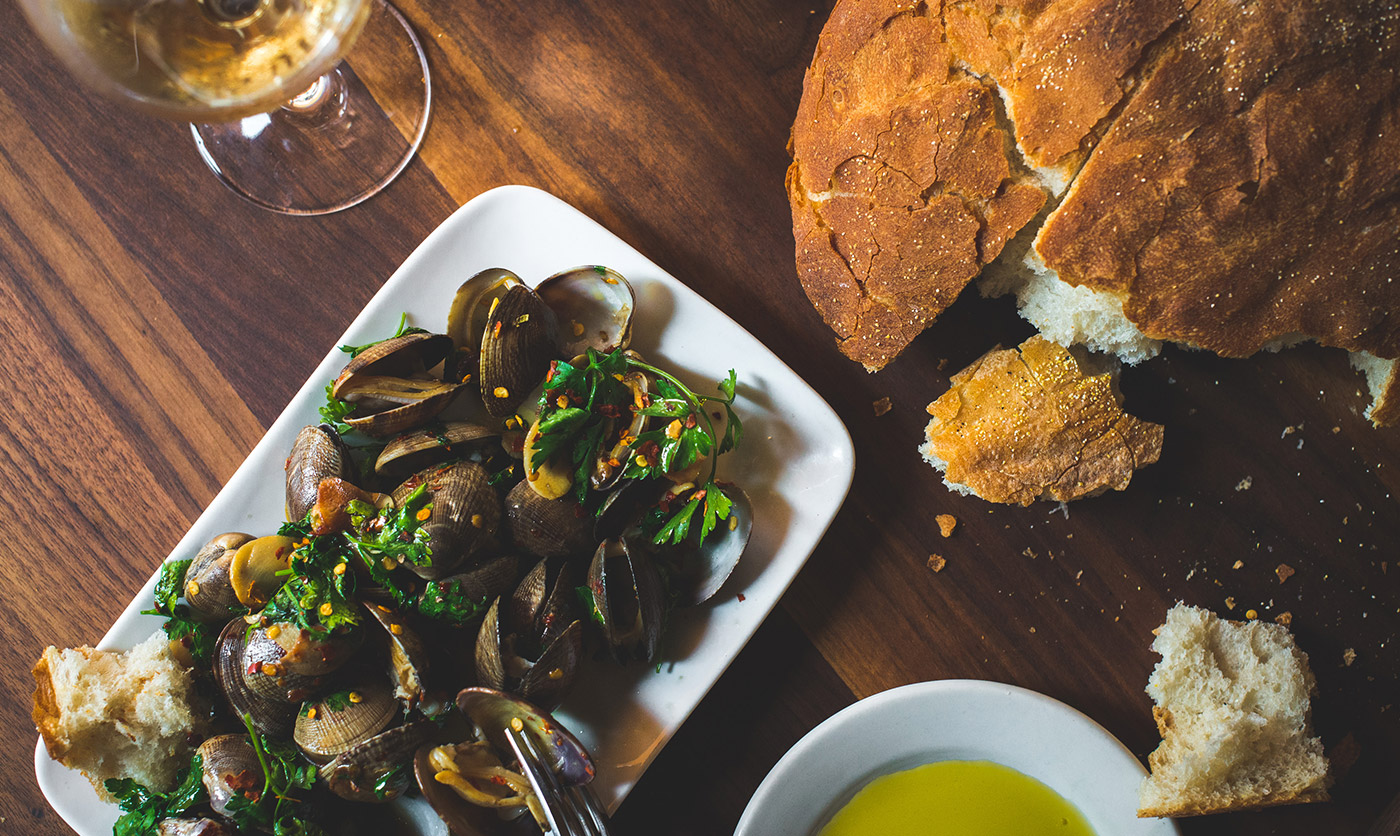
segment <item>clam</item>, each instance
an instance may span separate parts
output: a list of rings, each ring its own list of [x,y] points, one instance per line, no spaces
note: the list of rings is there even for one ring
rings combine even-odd
[[[603,353],[626,348],[630,344],[635,298],[631,285],[619,274],[604,266],[583,266],[559,273],[542,281],[536,289],[537,294],[555,313],[559,323],[561,350],[565,357],[583,354],[589,347]]]
[[[452,349],[452,339],[440,334],[414,333],[393,338],[374,345],[352,358],[332,384],[332,397],[355,405],[355,411],[344,419],[347,424],[368,435],[384,437],[419,426],[429,421],[448,406],[461,388],[460,382],[433,377],[431,370],[441,365]]]
[[[221,815],[227,814],[230,800],[236,795],[247,797],[246,793],[261,793],[263,781],[263,773],[257,753],[246,734],[225,734],[206,739],[198,748],[197,752],[202,758],[202,782],[208,792],[210,806]]]
[[[232,588],[240,603],[249,608],[256,609],[263,607],[286,581],[286,577],[295,543],[291,538],[280,535],[271,535],[250,540],[239,546],[229,563],[229,576]]]
[[[399,712],[399,705],[387,683],[380,681],[358,683],[305,706],[296,716],[293,739],[308,758],[318,764],[323,764],[386,729]]]
[[[422,527],[427,534],[432,563],[424,566],[408,564],[408,568],[425,579],[439,579],[451,573],[466,560],[493,541],[501,516],[500,498],[490,485],[488,473],[481,465],[468,462],[458,462],[424,470],[407,480],[394,491],[393,498],[397,505],[402,505],[419,486],[425,483],[431,496],[430,516]]]
[[[634,410],[630,422],[619,430],[615,425],[619,420],[610,421],[607,425],[605,438],[615,439],[610,449],[602,453],[595,462],[590,479],[591,486],[598,490],[606,490],[614,486],[621,477],[636,438],[647,429],[649,417],[638,412],[649,404],[647,376],[642,371],[634,370],[624,375],[622,382],[632,393]]]
[[[534,491],[525,481],[521,481],[507,495],[505,502],[505,517],[512,541],[518,549],[540,558],[561,558],[587,554],[594,546],[591,515],[571,496],[564,496],[557,499],[546,499]]]
[[[487,411],[493,416],[504,417],[512,414],[518,404],[544,377],[557,352],[557,328],[555,315],[531,289],[522,284],[511,285],[488,313],[481,341],[479,386]]]
[[[336,430],[328,424],[304,427],[298,434],[286,461],[285,507],[288,520],[301,521],[316,503],[318,487],[325,477],[349,478],[354,474],[350,455]]]
[[[622,663],[633,657],[650,662],[654,656],[660,639],[663,614],[664,592],[656,568],[645,551],[632,545],[625,537],[604,541],[597,549],[589,568],[587,584],[593,600],[594,616],[601,624],[604,636],[615,658]]]
[[[499,598],[493,603],[482,623],[476,643],[476,672],[481,685],[518,694],[546,708],[557,706],[574,682],[582,655],[583,624],[580,620],[575,597],[575,582],[568,566],[561,566],[554,574],[554,583],[549,583],[550,573],[547,561],[541,561],[520,583],[511,597],[504,601]]]
[[[753,513],[752,504],[745,492],[733,485],[726,484],[723,489],[732,502],[728,519],[720,521],[701,546],[695,547],[688,538],[677,547],[666,552],[665,561],[671,593],[680,607],[698,604],[714,596],[735,568],[746,548],[753,526]]]
[[[499,438],[501,431],[466,422],[454,421],[422,428],[397,436],[387,444],[376,460],[375,471],[381,473],[412,473],[451,458],[465,457],[481,442]]]
[[[216,683],[235,716],[248,715],[256,729],[266,735],[284,738],[292,732],[295,712],[294,705],[252,689],[244,679],[244,652],[248,625],[241,619],[235,618],[226,625],[215,645],[213,671]]]
[[[528,738],[530,744],[567,787],[589,783],[596,772],[590,756],[579,741],[548,713],[522,699],[488,688],[467,688],[458,695],[457,705],[475,726],[475,739],[454,745],[422,747],[415,756],[415,776],[426,800],[455,833],[482,834],[500,832],[502,815],[520,814],[528,806],[538,823],[544,816],[525,776],[519,770],[504,731],[509,728]]]
[[[353,801],[374,802],[387,802],[401,794],[411,781],[411,772],[402,768],[411,763],[416,751],[433,737],[437,727],[433,722],[416,721],[387,730],[359,743],[338,755],[320,771],[331,791],[342,798]]]
[[[230,575],[230,568],[234,555],[239,547],[253,539],[250,535],[235,532],[218,535],[201,548],[186,571],[183,593],[186,600],[195,616],[206,621],[227,620],[242,610],[243,606],[234,591]]]
[[[393,696],[402,702],[406,709],[416,708],[423,699],[425,691],[422,677],[428,666],[428,653],[418,634],[402,613],[385,605],[363,602],[364,608],[383,629],[388,640],[390,672],[395,684]]]

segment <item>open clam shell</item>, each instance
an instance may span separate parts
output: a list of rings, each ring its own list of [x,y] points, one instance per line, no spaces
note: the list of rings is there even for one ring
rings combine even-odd
[[[400,776],[394,774],[398,767],[409,763],[420,746],[433,739],[437,726],[430,721],[416,721],[389,729],[359,743],[338,755],[320,771],[332,793],[348,800],[374,803],[389,801],[401,794],[412,781],[407,771]]]
[[[581,785],[590,782],[597,772],[586,747],[552,715],[527,700],[494,689],[475,687],[458,692],[457,706],[472,722],[481,738],[487,740],[499,751],[507,753],[506,762],[514,760],[508,755],[512,751],[506,740],[505,728],[515,727],[517,720],[521,732],[530,736],[547,763],[566,785]]]
[[[352,358],[332,384],[332,397],[355,405],[355,411],[344,419],[347,424],[368,435],[383,437],[408,430],[428,422],[448,406],[462,388],[456,380],[444,380],[432,373],[452,351],[452,339],[442,334],[413,333],[393,338],[374,345]]]
[[[481,338],[480,373],[479,381],[482,397],[488,413],[496,417],[510,416],[524,398],[544,377],[557,353],[557,324],[554,312],[526,285],[514,284],[489,311]]]
[[[460,421],[452,421],[422,428],[397,436],[386,445],[375,462],[375,472],[408,474],[447,460],[468,454],[480,443],[499,438],[500,430]]]
[[[729,518],[719,522],[700,547],[696,548],[687,540],[666,555],[666,567],[669,572],[670,589],[679,607],[702,603],[715,595],[732,572],[746,549],[753,526],[753,506],[747,494],[737,486],[726,484],[723,491],[732,501]]]
[[[383,629],[388,640],[389,656],[389,671],[395,685],[393,696],[400,700],[406,709],[413,709],[423,700],[425,693],[423,677],[429,666],[427,649],[416,630],[402,613],[385,605],[363,602],[364,608]]]
[[[262,771],[257,753],[246,734],[225,734],[207,738],[196,750],[202,761],[202,781],[208,793],[210,808],[222,815],[228,813],[228,804],[234,795],[241,795],[250,776],[261,775]]]
[[[622,663],[633,657],[649,662],[654,658],[659,642],[664,612],[664,592],[656,568],[645,551],[632,545],[625,536],[603,542],[596,551],[589,568],[587,583],[592,596],[595,613],[614,658]]]
[[[542,281],[535,290],[539,296],[555,313],[559,323],[560,347],[565,357],[584,353],[589,347],[603,353],[627,348],[631,339],[635,294],[626,279],[608,267],[589,265],[563,271]]]
[[[485,686],[518,694],[543,707],[551,708],[557,705],[572,686],[582,659],[583,628],[575,595],[573,574],[566,564],[551,575],[547,561],[541,561],[526,575],[509,599],[497,599],[487,612],[478,635],[475,657],[478,680]]]

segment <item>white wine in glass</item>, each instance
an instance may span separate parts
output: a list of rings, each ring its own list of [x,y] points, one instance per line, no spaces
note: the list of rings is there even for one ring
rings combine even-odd
[[[420,42],[402,15],[382,0],[20,0],[31,22],[63,61],[84,83],[153,115],[190,121],[200,154],[224,183],[242,196],[266,208],[294,214],[321,214],[353,206],[380,190],[402,170],[421,144],[430,108],[430,78]]]

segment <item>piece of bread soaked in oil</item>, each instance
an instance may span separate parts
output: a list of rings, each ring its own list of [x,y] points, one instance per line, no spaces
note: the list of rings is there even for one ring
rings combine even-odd
[[[48,647],[32,670],[36,681],[33,718],[51,756],[66,766],[79,770],[91,781],[101,797],[108,797],[101,784],[105,779],[127,777],[158,791],[171,790],[177,771],[189,763],[193,747],[205,730],[207,712],[200,712],[192,672],[173,655],[169,640],[159,631],[129,651],[104,651],[86,647],[63,649]]]
[[[817,45],[793,128],[788,184],[799,279],[844,353],[874,371],[890,361],[949,305],[974,275],[986,295],[1016,294],[1022,314],[1047,338],[1140,362],[1171,341],[1236,357],[1310,340],[1347,350],[1367,376],[1373,399],[1367,415],[1377,426],[1400,422],[1400,165],[1400,54],[1400,25],[1390,0],[1247,4],[1226,0],[843,0],[837,3]]]
[[[1155,702],[1154,716],[1164,741],[1150,756],[1151,775],[1141,783],[1139,816],[1183,816],[1327,800],[1330,781],[1322,745],[1310,728],[1310,697],[1316,689],[1306,654],[1298,648],[1286,627],[1273,623],[1224,621],[1205,609],[1179,604],[1169,611],[1151,647],[1162,657],[1151,676],[1146,690]]]
[[[1092,357],[1081,349],[1068,350],[1036,335],[1016,349],[995,349],[952,377],[950,390],[926,408],[933,417],[926,429],[927,441],[920,449],[927,461],[944,473],[949,488],[994,502],[1028,505],[1038,499],[1067,501],[1127,487],[1134,470],[1158,460],[1164,435],[1163,426],[1139,420],[1123,411],[1116,381],[1118,362],[1112,358]]]

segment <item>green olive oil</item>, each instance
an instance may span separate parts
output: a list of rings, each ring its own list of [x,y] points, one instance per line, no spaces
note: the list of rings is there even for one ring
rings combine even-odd
[[[1074,806],[1044,784],[1009,767],[987,761],[942,761],[879,777],[860,790],[820,832],[819,836],[1095,836],[1084,817]]]

